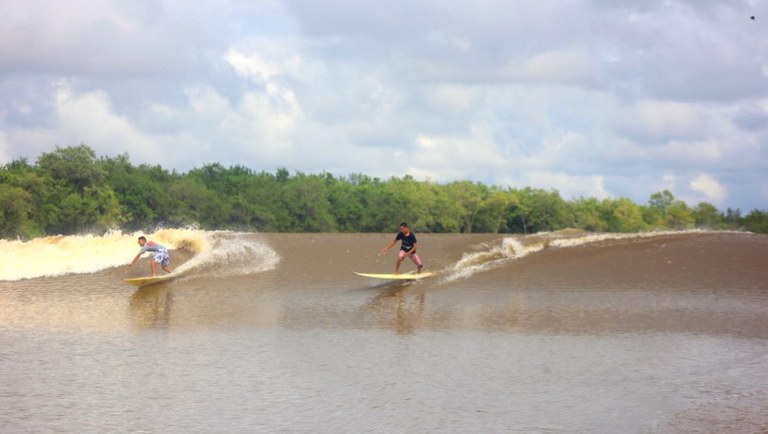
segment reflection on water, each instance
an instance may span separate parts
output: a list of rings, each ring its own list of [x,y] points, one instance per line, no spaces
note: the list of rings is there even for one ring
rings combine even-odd
[[[168,289],[167,285],[156,285],[137,289],[130,298],[129,304],[132,322],[136,328],[143,329],[167,326],[170,322],[172,306],[172,291]]]
[[[367,306],[367,312],[378,317],[383,327],[388,328],[392,328],[398,334],[406,335],[411,333],[422,324],[424,317],[426,295],[424,293],[406,294],[412,285],[410,284],[394,284],[389,287],[382,289],[381,293],[375,296]]]

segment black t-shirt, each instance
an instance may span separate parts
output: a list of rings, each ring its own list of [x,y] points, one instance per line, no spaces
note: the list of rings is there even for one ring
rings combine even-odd
[[[410,251],[414,245],[417,241],[414,233],[409,231],[409,235],[406,236],[403,232],[398,232],[396,239],[396,241],[402,240],[400,249],[406,251]]]

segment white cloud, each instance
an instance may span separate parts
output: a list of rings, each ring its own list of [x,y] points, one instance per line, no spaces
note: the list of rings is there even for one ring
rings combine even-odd
[[[76,92],[68,80],[58,80],[50,87],[44,89],[48,90],[46,104],[50,112],[48,121],[38,125],[4,125],[3,135],[12,159],[24,156],[34,160],[43,152],[49,152],[56,146],[73,146],[83,143],[96,149],[99,155],[113,155],[125,152],[144,157],[148,161],[157,161],[170,164],[176,160],[161,158],[164,154],[158,137],[142,132],[127,116],[116,113],[108,94],[97,90],[81,93]],[[40,110],[38,102],[31,111],[33,115]]]
[[[426,94],[426,99],[432,109],[436,111],[447,111],[457,113],[465,113],[473,108],[478,99],[478,91],[467,86],[451,84],[440,84]]]
[[[518,58],[509,65],[514,75],[519,75],[525,79],[537,81],[546,81],[565,84],[583,84],[596,82],[601,74],[589,52],[582,50],[564,49],[562,50],[554,50],[540,53],[526,59],[522,62],[522,66],[518,71],[515,65],[520,63]]]
[[[56,89],[56,102],[57,124],[54,133],[61,138],[67,138],[67,144],[75,144],[84,143],[89,145],[98,144],[101,149],[109,149],[111,154],[129,151],[133,154],[139,154],[151,161],[159,159],[163,161],[162,150],[157,139],[147,135],[136,129],[128,118],[114,113],[112,105],[108,95],[100,91],[94,91],[81,94],[76,94],[68,82],[60,82]]]
[[[691,142],[673,141],[663,146],[655,148],[649,148],[649,157],[653,160],[659,162],[664,161],[681,165],[686,165],[707,163],[708,164],[715,163],[721,160],[723,156],[721,144],[714,142]]]
[[[407,160],[408,165],[406,171],[409,175],[427,177],[434,181],[441,182],[473,178],[504,169],[508,164],[490,135],[486,125],[478,123],[473,125],[468,133],[459,135],[419,134],[414,141],[415,148]]]
[[[0,131],[0,166],[9,163],[13,159],[10,155],[10,146],[7,139],[7,135],[4,132]]]
[[[283,72],[282,66],[274,62],[270,62],[263,59],[260,55],[256,54],[246,55],[231,48],[224,56],[225,60],[232,66],[239,75],[266,82],[270,82],[273,77],[277,76]]]
[[[302,110],[293,92],[287,89],[270,89],[267,95],[254,92],[249,93],[245,96],[241,108],[242,119],[248,129],[262,133],[265,137],[267,143],[281,142],[287,140],[288,136],[299,123],[302,116]]]
[[[278,79],[281,75],[288,74],[297,69],[302,62],[299,56],[281,54],[282,58],[277,61],[266,60],[258,53],[245,54],[235,49],[230,49],[225,56],[226,60],[238,74],[264,84],[264,91],[252,90],[244,94],[236,113],[229,117],[228,128],[235,134],[247,133],[252,135],[250,143],[258,142],[262,147],[274,150],[285,150],[292,142],[291,136],[304,117],[304,112],[298,97],[294,91]]]
[[[435,140],[426,136],[422,135],[419,135],[416,139],[416,144],[421,147],[428,151],[433,151],[435,147]]]
[[[642,100],[624,111],[620,125],[622,130],[638,137],[661,140],[694,137],[699,136],[706,123],[706,118],[699,108],[689,103],[685,103],[649,100]]]
[[[561,190],[562,195],[627,196],[638,202],[676,182],[691,196],[720,200],[722,205],[751,209],[766,203],[759,186],[767,164],[765,123],[768,89],[765,84],[768,47],[764,30],[743,18],[743,3],[647,1],[536,2],[489,0],[454,4],[450,9],[430,0],[387,3],[369,1],[285,2],[269,1],[134,2],[75,0],[64,9],[51,8],[49,1],[0,2],[0,70],[0,158],[35,157],[57,145],[89,144],[99,155],[129,152],[133,160],[183,170],[213,161],[270,170],[280,167],[308,172],[364,173],[374,176],[409,174],[447,181],[459,179]]]
[[[690,184],[690,188],[694,191],[703,194],[707,199],[709,201],[719,205],[723,203],[727,199],[728,195],[727,189],[711,175],[704,173],[696,177]]]
[[[233,110],[233,108],[228,99],[224,97],[214,89],[206,86],[207,87],[200,87],[190,88],[185,91],[189,104],[189,108],[199,117],[211,119],[219,119],[226,118],[227,114]]]
[[[612,196],[607,190],[605,186],[605,178],[599,175],[575,176],[560,172],[538,171],[530,172],[526,177],[526,185],[533,186],[544,189],[556,189],[566,201],[580,197],[592,197],[600,199],[604,199]]]
[[[676,181],[676,177],[674,175],[666,174],[662,177],[662,182],[664,186],[665,189],[674,190]]]
[[[768,181],[761,181],[759,184],[759,192],[760,196],[758,204],[760,204],[754,208],[764,210],[768,210],[768,195]]]

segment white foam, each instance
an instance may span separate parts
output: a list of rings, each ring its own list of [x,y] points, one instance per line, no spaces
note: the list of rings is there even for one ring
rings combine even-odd
[[[49,277],[71,274],[86,274],[120,266],[127,266],[139,251],[137,239],[141,233],[126,234],[119,231],[114,231],[101,236],[89,235],[53,236],[38,238],[27,241],[16,241],[0,240],[0,280],[12,281],[30,278]],[[152,234],[146,234],[147,238],[156,241],[170,249],[184,248],[193,252],[200,252],[210,248],[206,232],[186,229],[165,229]]]
[[[465,253],[462,258],[451,268],[444,280],[451,281],[467,278],[480,272],[495,268],[513,259],[518,259],[539,251],[544,248],[544,244],[524,245],[518,238],[508,237],[503,239],[500,246],[496,246],[482,251],[470,253]]]
[[[477,252],[465,253],[461,259],[449,269],[444,280],[449,282],[470,277],[478,273],[490,270],[501,266],[510,261],[519,259],[550,247],[563,248],[571,248],[604,241],[647,238],[690,233],[703,231],[697,230],[683,232],[667,231],[635,233],[611,233],[591,234],[580,232],[546,232],[525,236],[507,237],[502,239],[501,245],[487,248]]]
[[[255,234],[236,234],[222,231],[214,233],[211,239],[211,248],[194,257],[177,268],[176,272],[187,272],[192,269],[210,273],[218,277],[225,277],[258,273],[275,269],[280,262],[280,255],[265,242],[256,238]]]

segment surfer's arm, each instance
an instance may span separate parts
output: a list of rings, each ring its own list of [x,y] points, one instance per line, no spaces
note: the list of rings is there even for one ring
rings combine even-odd
[[[141,253],[137,254],[129,265],[129,267],[132,267],[139,259],[141,255]]]
[[[415,242],[412,247],[408,252],[409,255],[416,252],[418,243],[416,242]]]
[[[392,247],[394,246],[397,240],[394,240],[382,249],[382,252],[385,253]]]

